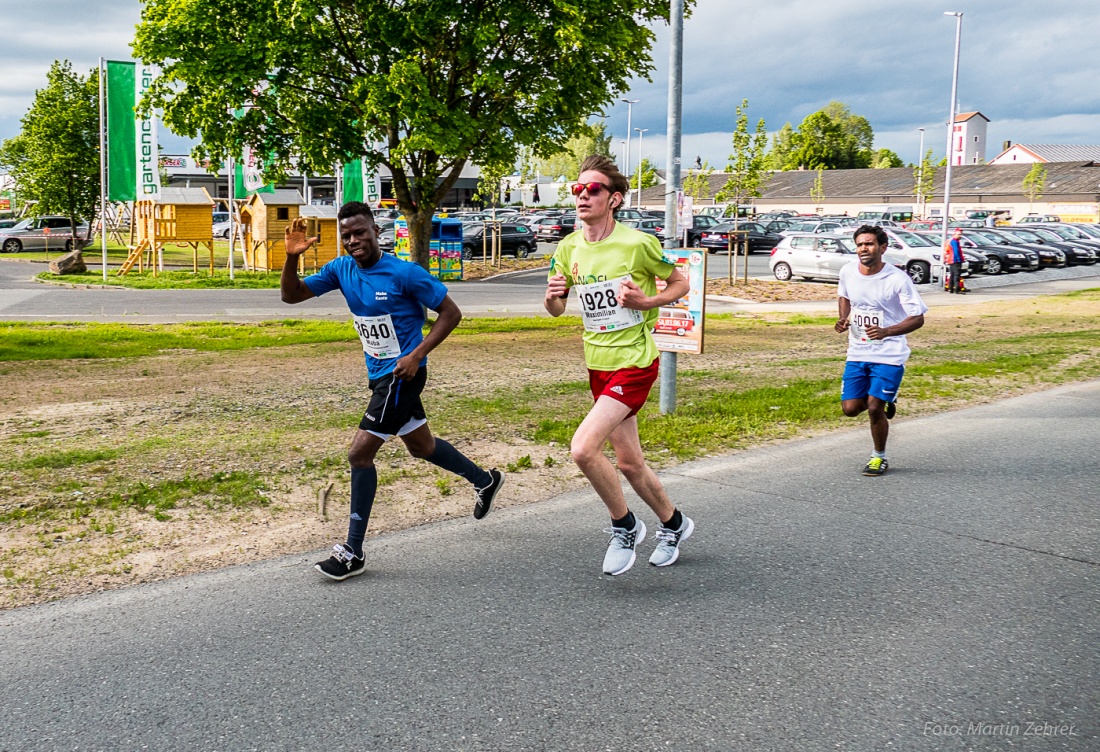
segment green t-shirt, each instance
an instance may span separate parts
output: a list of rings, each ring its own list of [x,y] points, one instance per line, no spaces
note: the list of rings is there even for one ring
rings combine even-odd
[[[569,287],[616,279],[628,275],[649,297],[657,293],[656,278],[667,279],[676,267],[665,259],[660,244],[655,237],[616,223],[611,234],[600,242],[588,243],[579,230],[561,240],[552,259],[549,276],[564,275]],[[611,371],[632,367],[647,367],[658,357],[658,351],[651,332],[660,309],[655,308],[643,313],[643,323],[631,327],[610,331],[585,331],[583,337],[586,365],[593,370]]]

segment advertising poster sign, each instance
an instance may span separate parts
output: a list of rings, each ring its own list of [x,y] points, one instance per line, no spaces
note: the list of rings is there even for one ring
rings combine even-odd
[[[660,351],[702,354],[704,346],[705,287],[706,279],[706,253],[692,249],[678,250],[664,250],[665,257],[676,264],[681,273],[688,279],[690,287],[687,296],[659,309],[659,314],[654,327],[654,339]],[[658,290],[664,290],[665,281],[657,279]]]

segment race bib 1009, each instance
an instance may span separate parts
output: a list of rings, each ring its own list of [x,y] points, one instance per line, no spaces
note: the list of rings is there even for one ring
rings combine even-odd
[[[882,342],[882,340],[870,340],[865,329],[872,326],[881,328],[886,326],[884,312],[880,309],[869,307],[852,307],[850,318],[849,337],[850,343],[857,345],[872,345]]]
[[[615,279],[576,286],[581,307],[583,323],[586,331],[599,332],[619,330],[639,325],[645,320],[642,312],[622,307],[617,298],[620,286],[623,282],[631,279],[628,274]]]
[[[398,357],[401,351],[401,347],[395,332],[391,316],[387,315],[372,317],[354,316],[353,324],[361,340],[364,352],[376,359],[390,359]]]

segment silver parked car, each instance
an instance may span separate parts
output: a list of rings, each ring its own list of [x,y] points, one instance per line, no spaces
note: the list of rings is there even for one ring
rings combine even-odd
[[[70,251],[75,247],[69,218],[55,215],[25,218],[12,227],[0,230],[0,253],[15,253],[26,250],[31,251],[46,250],[50,249]],[[88,235],[88,223],[80,222],[77,226],[77,236],[84,241]]]
[[[772,251],[769,266],[774,276],[781,281],[787,281],[796,276],[808,281],[816,279],[837,280],[842,267],[857,260],[854,240],[847,236],[798,233],[784,237]],[[906,258],[889,250],[884,253],[883,261],[904,270]]]

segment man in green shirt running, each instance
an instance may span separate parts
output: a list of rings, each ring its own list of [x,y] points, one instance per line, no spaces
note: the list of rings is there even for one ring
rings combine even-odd
[[[588,157],[582,164],[578,182],[572,186],[577,216],[584,228],[562,239],[554,255],[543,305],[553,317],[563,315],[571,288],[576,290],[584,324],[584,352],[595,404],[573,436],[571,456],[607,507],[611,517],[610,540],[603,565],[604,574],[621,575],[634,565],[638,545],[646,533],[646,526],[628,508],[616,470],[602,450],[610,440],[618,469],[658,518],[657,545],[649,561],[656,566],[669,566],[679,558],[680,544],[694,532],[694,522],[673,506],[656,474],[646,465],[640,442],[636,414],[644,404],[658,373],[658,353],[651,331],[659,309],[688,294],[690,284],[664,256],[656,238],[616,223],[614,216],[628,188],[628,182],[611,160],[599,155]],[[665,280],[664,290],[657,291],[656,277]]]

